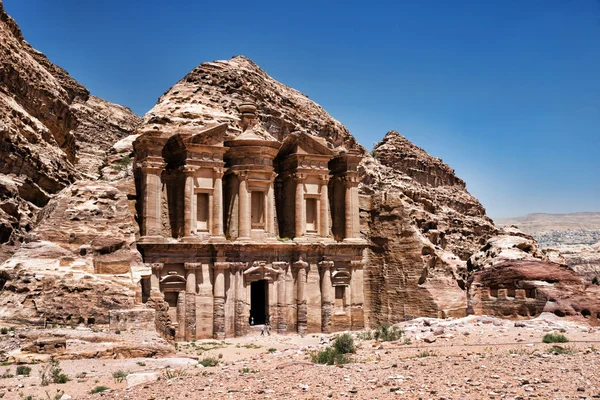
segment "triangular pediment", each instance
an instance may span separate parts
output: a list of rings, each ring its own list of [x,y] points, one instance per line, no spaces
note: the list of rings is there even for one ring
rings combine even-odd
[[[187,138],[183,140],[186,145],[199,145],[216,146],[223,145],[224,140],[228,125],[227,123],[221,123],[221,124],[210,126],[199,132],[195,133]]]
[[[292,154],[307,154],[331,156],[335,155],[335,152],[328,148],[325,139],[312,136],[312,135],[302,132],[294,132],[286,137],[282,145],[279,155],[279,157],[286,156]]]

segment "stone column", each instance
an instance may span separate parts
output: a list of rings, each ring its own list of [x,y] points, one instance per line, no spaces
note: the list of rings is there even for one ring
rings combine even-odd
[[[185,263],[186,277],[186,288],[185,319],[185,340],[196,340],[196,269],[202,266],[201,264],[193,263]]]
[[[247,174],[243,172],[238,173],[239,185],[239,203],[238,226],[238,239],[250,239],[251,235],[251,224],[250,193],[248,190]]]
[[[346,175],[344,182],[345,186],[345,239],[353,240],[360,239],[360,229],[359,225],[360,221],[358,198],[358,180],[356,176],[352,175]]]
[[[232,268],[232,279],[234,279],[235,299],[234,333],[236,337],[244,336],[246,333],[249,321],[245,318],[244,311],[244,304],[246,301],[246,294],[243,283],[244,282],[243,267],[244,266],[238,265],[234,273]]]
[[[295,173],[294,178],[296,185],[295,208],[295,238],[301,238],[304,236],[305,228],[305,210],[304,187],[304,180],[306,176],[305,174]]]
[[[323,333],[330,333],[331,331],[333,307],[331,275],[331,270],[334,264],[332,261],[323,261],[319,263],[319,265],[322,272],[321,287],[322,311],[322,316],[321,321]]]
[[[225,262],[216,262],[214,265],[214,315],[213,326],[214,338],[221,340],[225,338],[225,278],[224,274],[226,269],[229,267],[229,263]]]
[[[193,221],[194,189],[194,179],[195,169],[187,166],[184,170],[185,176],[184,199],[184,237],[191,237],[195,222]]]
[[[181,290],[178,294],[177,303],[176,313],[178,328],[177,326],[176,339],[185,339],[185,320],[186,314],[185,310],[186,298],[186,292]]]
[[[144,165],[141,169],[143,177],[143,190],[142,215],[141,236],[146,237],[161,237],[161,196],[162,192],[161,175],[164,164],[156,163],[144,162]]]
[[[275,226],[275,219],[276,213],[275,204],[275,200],[273,187],[274,183],[274,175],[269,185],[267,193],[267,197],[266,206],[267,210],[266,217],[267,218],[266,223],[266,231],[271,235],[275,235],[276,231]]]
[[[305,295],[305,287],[307,276],[306,268],[308,267],[308,263],[301,259],[293,264],[297,271],[297,328],[299,334],[305,334],[307,330],[307,301]]]
[[[364,318],[364,299],[363,282],[364,276],[363,271],[364,263],[360,260],[352,260],[350,263],[351,271],[350,292],[351,328],[354,330],[358,330],[363,329],[365,325]]]
[[[214,167],[214,181],[213,202],[212,206],[213,212],[213,216],[212,235],[218,237],[224,237],[223,216],[223,192],[222,187],[223,169]]]
[[[320,193],[320,215],[319,236],[324,238],[329,236],[329,222],[330,218],[329,207],[328,191],[328,187],[329,175],[320,175],[321,182]]]
[[[213,288],[210,277],[210,268],[209,264],[199,264],[198,269],[196,269],[197,299],[196,297],[196,339],[204,339],[213,338],[214,315],[213,292]]]
[[[288,267],[288,262],[274,262],[273,267],[279,272],[276,283],[277,287],[277,324],[276,329],[278,334],[283,334],[287,333],[287,311],[286,288],[285,274]]]

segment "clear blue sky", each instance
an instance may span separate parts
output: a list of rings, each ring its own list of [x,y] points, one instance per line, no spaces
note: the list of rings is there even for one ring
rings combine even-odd
[[[600,0],[518,0],[353,2],[311,1],[156,1],[4,0],[6,10],[17,20],[27,40],[99,97],[128,106],[141,115],[151,108],[159,96],[199,63],[246,54],[276,79],[307,94],[348,127],[365,147],[370,148],[392,128],[451,165],[493,217],[512,216],[535,212],[600,211]]]

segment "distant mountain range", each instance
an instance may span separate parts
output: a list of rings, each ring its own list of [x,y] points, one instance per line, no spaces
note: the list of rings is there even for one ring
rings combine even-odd
[[[581,275],[591,279],[600,275],[600,212],[583,212],[568,214],[553,214],[537,213],[519,217],[495,219],[496,226],[501,227],[507,225],[516,225],[524,232],[533,236],[538,242],[542,248],[553,248],[561,251],[569,265]]]

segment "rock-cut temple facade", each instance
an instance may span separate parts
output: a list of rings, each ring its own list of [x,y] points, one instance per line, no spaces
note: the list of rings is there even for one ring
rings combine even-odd
[[[363,329],[363,251],[366,246],[359,229],[358,156],[354,152],[335,151],[323,140],[306,133],[295,132],[278,141],[262,130],[258,122],[256,105],[245,101],[239,107],[241,126],[236,135],[227,134],[228,124],[220,124],[197,131],[186,131],[166,135],[160,131],[142,134],[135,142],[135,172],[140,228],[139,249],[153,273],[142,281],[143,299],[165,299],[172,328],[177,339],[221,338],[247,335],[255,326],[269,322],[273,330],[281,334],[289,332],[306,333]]]

